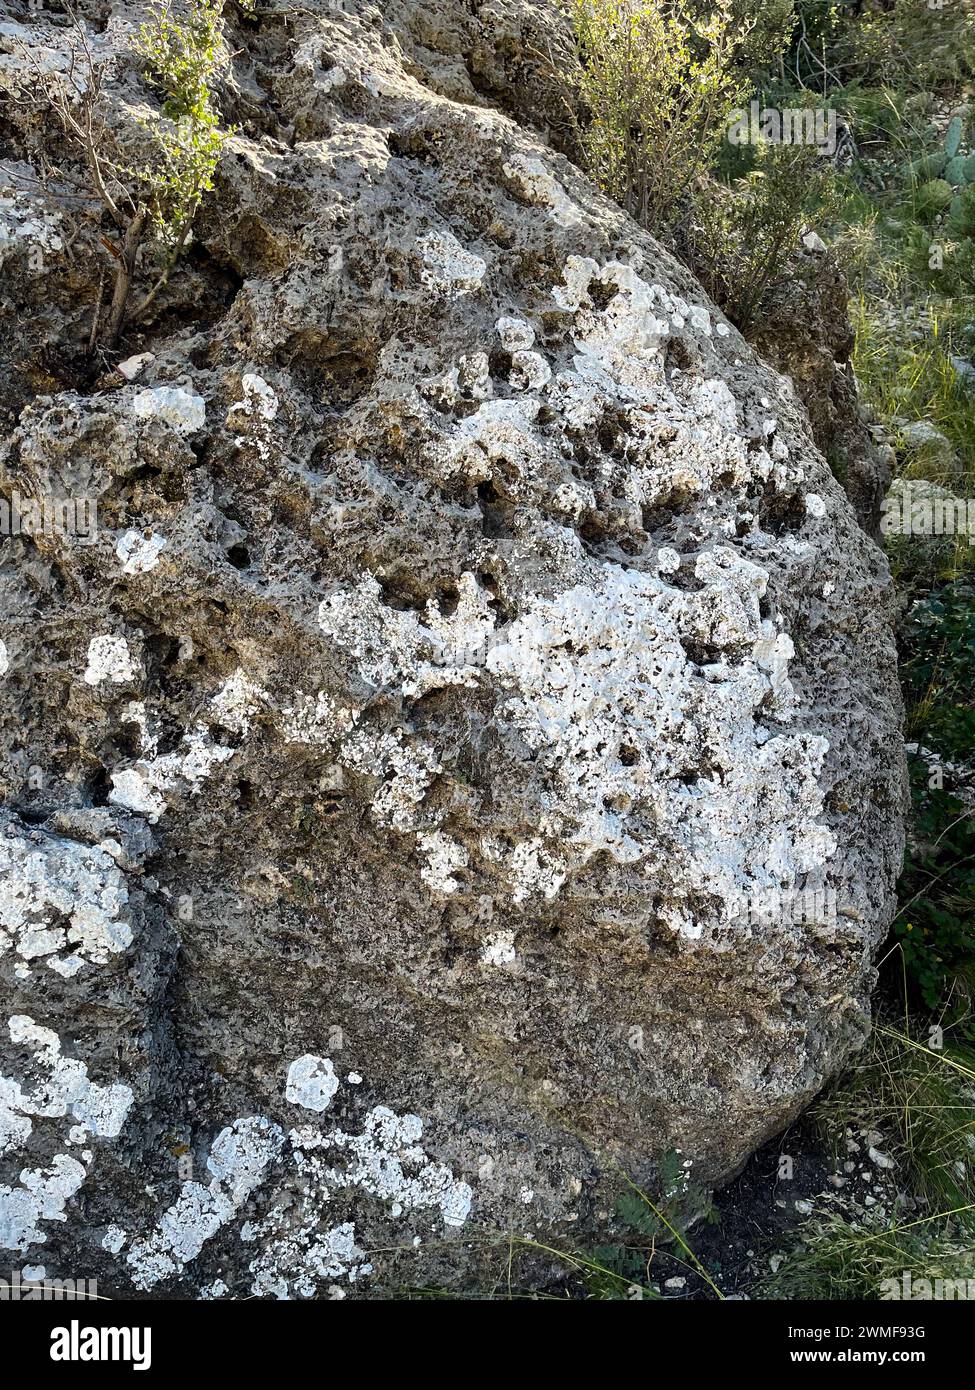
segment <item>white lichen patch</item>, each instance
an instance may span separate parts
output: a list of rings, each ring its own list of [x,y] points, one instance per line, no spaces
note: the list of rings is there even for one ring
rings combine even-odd
[[[267,422],[273,421],[277,415],[280,407],[279,399],[273,389],[259,374],[247,373],[241,378],[242,399],[230,406],[228,416],[231,423],[234,416],[252,417]]]
[[[291,1063],[288,1070],[286,1088],[286,1097],[289,1102],[317,1112],[327,1110],[340,1085],[331,1060],[310,1054],[306,1054]]]
[[[681,557],[662,554],[664,573],[647,573],[589,559],[572,532],[564,535],[577,574],[586,578],[549,599],[537,598],[504,631],[495,631],[493,614],[472,576],[465,576],[457,609],[449,619],[389,609],[372,577],[322,605],[322,626],[351,654],[366,683],[415,696],[446,685],[488,680],[505,695],[495,710],[499,727],[518,731],[544,784],[537,834],[506,850],[482,841],[482,851],[506,876],[513,902],[557,895],[571,872],[600,851],[653,875],[680,861],[686,888],[732,903],[767,884],[795,885],[805,874],[822,869],[835,848],[833,838],[815,819],[823,811],[817,776],[827,747],[821,738],[775,734],[762,711],[783,725],[793,718],[794,694],[787,672],[795,651],[790,636],[759,613],[768,574],[726,546],[703,551],[695,562],[696,591],[673,588],[666,579]],[[379,769],[387,776],[373,803],[384,822],[418,833],[424,882],[440,893],[457,891],[456,870],[469,866],[469,850],[435,823],[425,824],[421,805],[435,767],[419,741],[397,731],[367,743],[362,732],[345,741],[339,756],[349,767]],[[695,937],[699,927],[677,909],[670,914],[674,929]],[[716,650],[719,658],[702,668],[687,652],[699,646]],[[701,728],[709,730],[709,765],[699,772]]]
[[[350,706],[341,705],[324,691],[320,691],[314,696],[298,693],[293,704],[281,710],[282,732],[286,741],[314,746],[330,745],[352,731],[359,713]]]
[[[93,65],[101,81],[109,80],[115,73],[115,45],[108,30],[100,32],[79,17],[75,25],[67,26],[45,22],[43,17],[27,26],[9,18],[0,19],[0,42],[4,51],[0,52],[0,89],[22,94],[25,85],[34,88],[40,78],[60,82],[71,105],[89,90]],[[31,9],[32,17],[40,13]]]
[[[82,680],[93,686],[106,682],[119,684],[135,681],[136,673],[126,640],[123,636],[112,634],[103,634],[93,638],[89,644],[86,669]]]
[[[25,1115],[14,1110],[10,1102],[13,1097],[10,1083],[5,1077],[0,1084],[0,1154],[21,1149],[30,1135],[33,1127],[30,1119]]]
[[[111,774],[111,788],[109,794],[109,802],[144,816],[154,825],[166,809],[167,803],[145,772],[135,768],[118,770]]]
[[[472,1205],[473,1193],[468,1183],[457,1179],[445,1165],[430,1161],[419,1143],[423,1130],[422,1120],[414,1114],[398,1115],[387,1107],[379,1106],[367,1113],[361,1134],[353,1135],[337,1130],[321,1138],[320,1147],[331,1155],[342,1155],[344,1163],[329,1167],[325,1175],[326,1184],[335,1189],[358,1188],[390,1204],[394,1215],[433,1208],[439,1210],[445,1226],[459,1227],[466,1221]]]
[[[490,594],[479,586],[474,574],[467,572],[459,578],[456,610],[447,617],[433,602],[428,603],[422,620],[415,612],[390,608],[383,600],[380,583],[371,575],[364,575],[354,590],[337,593],[319,604],[319,623],[323,632],[351,655],[363,680],[375,688],[394,685],[413,697],[453,685],[476,685],[486,645],[494,626]]]
[[[254,1116],[238,1120],[221,1131],[214,1142],[207,1163],[212,1179],[209,1184],[193,1181],[185,1182],[176,1201],[161,1217],[156,1232],[133,1242],[126,1257],[135,1287],[146,1290],[168,1278],[180,1274],[188,1263],[197,1258],[206,1243],[237,1214],[244,1202],[263,1180],[268,1167],[281,1151],[284,1138],[283,1131],[266,1117]]]
[[[533,603],[503,631],[495,631],[493,611],[472,575],[462,577],[458,607],[448,619],[429,606],[425,615],[388,608],[373,577],[323,603],[319,616],[323,629],[350,653],[364,681],[414,697],[447,685],[490,681],[505,694],[495,713],[500,727],[518,731],[545,783],[538,834],[496,854],[486,842],[482,851],[500,864],[515,903],[558,894],[570,872],[601,851],[626,864],[644,863],[648,875],[670,858],[665,843],[683,864],[689,888],[734,902],[764,882],[790,884],[825,865],[835,842],[815,820],[823,806],[816,779],[826,746],[817,738],[774,736],[759,712],[765,709],[783,725],[793,719],[794,693],[787,672],[795,651],[790,636],[759,614],[768,574],[725,546],[701,553],[695,564],[696,591],[672,588],[666,576],[681,566],[677,552],[662,553],[657,575],[591,561],[571,532],[563,540],[585,582]],[[469,850],[435,824],[424,824],[421,805],[435,767],[419,743],[397,731],[368,742],[360,732],[342,745],[339,757],[349,766],[383,771],[385,780],[373,803],[384,822],[418,833],[424,882],[441,894],[458,890],[456,871],[469,865]],[[703,669],[687,653],[688,646],[714,648],[722,658]],[[710,763],[704,776],[697,773],[700,728],[709,729]],[[698,925],[672,913],[675,929],[696,936]],[[790,782],[796,796],[787,810],[778,783]],[[710,398],[722,412],[725,398],[715,391]]]
[[[499,967],[516,962],[515,935],[514,931],[508,930],[502,930],[492,934],[485,942],[481,952],[481,962],[486,965]]]
[[[101,1241],[102,1248],[113,1254],[119,1253],[126,1243],[127,1235],[125,1231],[116,1225],[111,1225],[106,1228]]]
[[[48,210],[22,192],[17,191],[7,196],[0,196],[0,267],[11,256],[24,250],[27,254],[28,262],[38,271],[44,270],[45,256],[61,252],[64,244],[61,234],[61,219],[59,214]]]
[[[459,422],[452,437],[446,441],[435,441],[429,448],[431,461],[445,479],[459,473],[473,483],[491,480],[495,464],[508,464],[514,469],[513,489],[518,491],[518,476],[531,473],[533,462],[541,458],[541,446],[534,427],[541,404],[529,395],[516,399],[486,400],[474,413]]]
[[[551,173],[541,159],[522,155],[516,155],[503,165],[504,172],[516,185],[528,202],[547,208],[555,221],[565,227],[581,223],[582,217],[579,208],[567,195],[562,185]]]
[[[118,770],[111,774],[110,802],[144,815],[154,824],[168,806],[162,792],[182,781],[188,784],[191,794],[198,795],[214,767],[230,759],[235,752],[234,748],[214,742],[206,726],[200,723],[194,731],[184,735],[181,749],[173,753],[145,759],[132,768]]]
[[[134,1098],[130,1089],[121,1083],[103,1086],[91,1081],[85,1063],[62,1055],[61,1040],[54,1031],[37,1025],[28,1015],[15,1015],[8,1020],[10,1041],[30,1054],[28,1070],[32,1079],[0,1077],[0,1152],[23,1150],[33,1130],[33,1120],[72,1119],[71,1131],[101,1138],[115,1138],[120,1133]],[[57,1154],[46,1167],[22,1170],[18,1187],[0,1185],[0,1248],[23,1251],[48,1239],[41,1223],[65,1221],[65,1206],[85,1182],[92,1153],[84,1151],[84,1163],[66,1154]]]
[[[27,1251],[32,1245],[45,1242],[48,1234],[41,1227],[41,1222],[62,1222],[66,1220],[65,1207],[82,1185],[86,1176],[86,1168],[75,1159],[65,1155],[57,1155],[47,1168],[25,1169],[20,1173],[20,1184],[16,1189],[0,1184],[0,1247],[16,1251]]]
[[[547,848],[542,839],[536,837],[517,844],[507,859],[507,872],[511,889],[512,901],[517,904],[537,895],[550,899],[555,897],[567,877],[568,861],[558,850]]]
[[[0,956],[11,950],[26,964],[27,974],[32,963],[38,960],[63,975],[72,976],[86,964],[103,965],[132,944],[132,927],[123,914],[128,898],[124,877],[109,854],[102,849],[35,832],[23,836],[9,830],[0,837]]]
[[[273,439],[272,425],[280,410],[280,401],[272,387],[259,374],[247,373],[242,378],[243,398],[229,407],[226,424],[240,436],[236,441],[239,447],[250,443],[265,461],[271,459]]]
[[[752,656],[760,668],[768,673],[773,691],[774,703],[782,720],[787,721],[791,719],[794,702],[794,690],[787,674],[789,665],[795,654],[795,646],[790,636],[784,632],[776,632],[771,621],[763,621],[762,634],[752,647]]]
[[[632,266],[615,261],[601,267],[592,259],[572,256],[563,270],[564,283],[552,292],[558,306],[571,316],[576,353],[571,369],[558,373],[545,393],[570,431],[598,426],[608,407],[624,413],[629,429],[626,476],[620,480],[638,522],[639,510],[675,494],[706,497],[713,491],[719,476],[727,485],[772,477],[783,482],[788,452],[777,438],[770,449],[752,450],[738,419],[738,408],[726,381],[666,369],[666,349],[675,331],[686,324],[706,338],[711,332],[708,312],[641,278]]]
[[[324,72],[319,79],[318,84],[324,92],[329,93],[344,86],[347,81],[347,74],[341,66],[336,65]]]
[[[421,877],[433,891],[448,895],[457,891],[459,883],[455,872],[469,865],[469,855],[464,846],[440,831],[418,834],[418,844],[427,861],[421,869]]]
[[[360,728],[340,747],[340,762],[384,778],[372,804],[378,820],[417,834],[423,881],[437,893],[457,892],[461,868],[502,874],[514,903],[559,894],[573,873],[602,852],[659,885],[664,919],[685,936],[698,937],[702,923],[679,905],[682,898],[717,898],[717,919],[730,920],[733,904],[766,886],[792,887],[809,875],[822,877],[836,842],[819,820],[824,803],[817,779],[828,747],[822,737],[784,731],[795,720],[796,698],[789,671],[796,649],[779,616],[763,612],[769,573],[732,547],[712,540],[685,563],[677,551],[662,546],[654,573],[591,557],[574,530],[543,522],[544,543],[564,581],[535,596],[521,594],[515,621],[497,629],[495,608],[472,574],[461,577],[457,606],[448,619],[430,603],[422,613],[390,607],[372,575],[325,600],[318,615],[323,630],[348,654],[365,685],[412,700],[448,685],[487,686],[495,696],[493,720],[507,747],[525,747],[538,797],[535,833],[515,840],[450,832],[424,800],[438,769],[422,739],[399,728],[368,741]],[[571,368],[509,384],[534,388],[535,396],[484,399],[428,444],[428,458],[441,478],[459,473],[475,484],[501,474],[506,496],[530,495],[550,455],[553,429],[566,452],[573,432],[598,426],[608,410],[628,424],[625,468],[608,461],[605,482],[640,530],[645,511],[680,496],[692,506],[718,508],[714,498],[758,481],[795,489],[803,476],[769,415],[757,441],[726,381],[668,365],[668,346],[677,331],[709,339],[714,328],[708,310],[643,279],[633,265],[571,257],[553,297],[570,320],[575,351]],[[505,315],[495,325],[501,344],[514,358],[534,352],[535,330],[523,320]],[[577,485],[577,495],[555,494],[555,505],[571,519],[596,502]],[[713,535],[735,537],[738,517],[731,500],[728,515],[714,515]],[[526,561],[538,538],[525,538],[515,549]],[[784,543],[799,554],[808,542],[791,534]]]
[[[524,320],[511,316],[503,316],[496,321],[496,330],[502,347],[506,352],[526,351],[533,348],[536,336],[534,328]]]
[[[255,1277],[250,1289],[254,1296],[281,1299],[314,1297],[323,1281],[344,1278],[352,1283],[371,1272],[373,1268],[356,1244],[354,1223],[345,1222],[329,1230],[322,1230],[317,1210],[313,1209],[313,1214],[295,1223],[286,1211],[274,1210],[260,1221],[245,1223],[241,1230],[241,1239],[246,1242],[261,1242],[262,1253],[249,1264],[249,1271]]]
[[[144,815],[154,824],[166,809],[165,791],[182,783],[188,784],[191,794],[198,795],[214,768],[233,757],[236,748],[214,738],[214,730],[223,730],[232,735],[242,737],[249,733],[255,715],[270,702],[267,692],[239,671],[222,683],[209,702],[207,722],[200,721],[193,730],[184,733],[180,748],[169,754],[156,754],[154,739],[145,744],[147,754],[132,767],[114,771],[111,775],[110,802]]]
[[[393,733],[378,736],[358,730],[343,742],[339,755],[340,764],[354,771],[379,779],[380,784],[373,796],[371,804],[373,814],[378,823],[402,831],[415,831],[420,825],[419,809],[433,780],[443,769],[434,749],[421,739],[411,738],[398,729]]]
[[[546,358],[538,352],[532,351],[516,350],[511,355],[510,383],[515,390],[540,390],[548,384],[552,377],[552,369]]]
[[[826,749],[824,739],[772,734],[758,712],[771,701],[781,719],[791,712],[792,691],[786,675],[793,645],[785,633],[773,633],[759,614],[768,576],[732,551],[719,548],[698,558],[695,572],[702,588],[690,593],[670,588],[661,577],[608,565],[593,565],[590,584],[574,586],[551,600],[538,599],[489,650],[487,668],[511,694],[498,716],[516,727],[546,774],[545,829],[570,867],[603,850],[624,864],[643,861],[649,874],[665,869],[671,853],[679,858],[688,885],[729,901],[756,881],[796,883],[806,873],[822,867],[835,847],[831,835],[814,821],[823,806],[816,779]],[[561,882],[557,853],[547,864],[541,839],[518,846],[519,862],[512,879],[516,899],[540,888],[549,895]],[[687,643],[711,645],[726,654],[724,661],[702,670],[686,653]],[[709,730],[710,767],[703,775],[696,771],[700,728]]]
[[[238,671],[222,684],[210,702],[210,720],[231,732],[242,736],[249,733],[253,719],[260,709],[269,705],[269,696],[265,690],[246,676],[243,671]]]
[[[423,263],[421,279],[425,286],[452,299],[474,292],[480,287],[487,269],[485,260],[464,248],[449,231],[431,231],[420,238],[416,244]]]
[[[475,686],[483,679],[487,650],[494,628],[490,594],[480,587],[473,573],[464,573],[458,582],[456,607],[447,615],[434,603],[428,603],[423,614],[391,608],[383,600],[380,584],[372,575],[365,575],[354,589],[336,593],[320,604],[318,621],[324,633],[349,655],[356,673],[369,688],[393,687],[412,697],[453,686]],[[356,726],[342,739],[337,756],[341,766],[380,780],[370,802],[377,822],[399,830],[419,832],[427,837],[418,843],[424,860],[423,877],[436,892],[450,893],[457,890],[456,871],[466,866],[468,854],[462,845],[440,831],[437,823],[425,824],[418,810],[434,778],[443,770],[433,748],[398,729],[376,736]],[[355,724],[359,711],[342,711],[342,722]],[[330,721],[329,732],[337,727]]]
[[[417,1115],[399,1115],[384,1106],[368,1111],[361,1133],[351,1134],[337,1127],[327,1131],[309,1123],[285,1133],[262,1115],[237,1120],[218,1135],[208,1160],[211,1182],[185,1181],[175,1202],[162,1214],[154,1233],[133,1240],[126,1258],[136,1287],[147,1290],[167,1279],[179,1276],[218,1231],[229,1225],[267,1177],[272,1164],[284,1161],[284,1185],[272,1194],[262,1215],[244,1221],[239,1239],[258,1248],[249,1266],[253,1295],[278,1298],[313,1297],[327,1280],[355,1281],[373,1270],[356,1243],[354,1225],[346,1220],[330,1227],[329,1209],[340,1193],[359,1190],[385,1203],[394,1219],[415,1213],[437,1212],[446,1227],[460,1227],[469,1214],[473,1198],[471,1188],[442,1164],[432,1161],[419,1143],[424,1126]],[[288,1101],[320,1113],[327,1108],[339,1084],[330,1060],[307,1053],[289,1066],[285,1090]],[[362,1077],[350,1072],[349,1085],[361,1083]],[[118,1232],[117,1249],[129,1238]]]
[[[202,430],[206,422],[206,406],[203,398],[182,388],[167,387],[141,389],[132,399],[132,412],[135,419],[141,422],[161,421],[180,434],[187,436]]]
[[[130,529],[117,541],[116,554],[122,565],[122,573],[130,576],[148,572],[155,568],[161,552],[166,546],[167,542],[163,536],[151,532],[147,535],[143,532]]]
[[[199,1290],[197,1297],[202,1301],[207,1301],[221,1299],[225,1297],[229,1291],[227,1284],[221,1279],[217,1279],[210,1284],[203,1287]]]
[[[99,1085],[89,1080],[87,1066],[78,1060],[63,1057],[60,1037],[53,1031],[38,1025],[28,1015],[15,1015],[7,1022],[11,1042],[29,1050],[39,1078],[33,1088],[25,1090],[22,1084],[4,1079],[1,1087],[5,1103],[20,1114],[46,1118],[70,1116],[82,1128],[94,1137],[115,1138],[120,1133],[133,1099],[131,1089],[124,1084]]]

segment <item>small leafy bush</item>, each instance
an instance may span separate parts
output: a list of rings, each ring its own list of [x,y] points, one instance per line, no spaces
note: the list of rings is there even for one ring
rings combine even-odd
[[[924,90],[947,82],[962,83],[975,74],[975,24],[970,6],[946,0],[939,7],[928,0],[885,0],[881,3],[850,5],[831,0],[797,0],[796,11],[798,21],[785,65],[801,84],[821,91],[825,82],[842,85],[857,79],[866,84]]]
[[[662,0],[571,0],[571,14],[580,56],[579,96],[584,112],[579,123],[579,139],[589,171],[604,190],[653,233],[663,234],[682,218],[696,181],[707,171],[717,156],[730,116],[743,94],[743,80],[735,64],[750,26],[747,21],[735,19],[725,0],[713,7],[709,16],[695,19],[681,3],[671,5]]]
[[[811,210],[824,211],[831,199],[832,175],[821,156],[809,146],[787,146],[764,143],[756,148],[754,167],[730,187],[712,179],[696,203],[683,237],[683,256],[710,294],[742,332],[748,334],[770,289],[781,280]]]
[[[224,61],[222,7],[220,0],[193,0],[185,20],[174,17],[171,0],[161,0],[151,21],[140,26],[135,47],[146,64],[150,81],[163,94],[162,115],[149,124],[159,163],[136,171],[151,209],[157,237],[170,254],[178,252],[185,243],[203,195],[213,189],[213,178],[228,132],[222,129],[215,105],[213,87]]]
[[[28,50],[26,57],[35,81],[19,98],[21,103],[58,120],[70,148],[81,158],[92,206],[85,215],[97,223],[97,244],[110,253],[114,282],[108,309],[103,316],[101,296],[95,309],[90,341],[116,344],[126,319],[145,314],[167,282],[172,266],[189,239],[191,228],[204,195],[212,190],[217,162],[229,132],[222,130],[214,98],[214,84],[224,60],[222,0],[191,0],[178,17],[170,0],[159,0],[150,19],[139,27],[133,46],[145,62],[148,78],[163,96],[162,114],[142,122],[147,141],[137,167],[132,168],[129,142],[113,121],[111,108],[104,98],[105,61],[97,58],[84,23],[71,11],[72,41],[66,72],[44,70]],[[150,232],[162,253],[156,281],[135,310],[129,310],[130,293],[140,273]],[[107,214],[114,229],[114,241],[105,236],[100,225]],[[51,179],[52,199],[62,196]]]

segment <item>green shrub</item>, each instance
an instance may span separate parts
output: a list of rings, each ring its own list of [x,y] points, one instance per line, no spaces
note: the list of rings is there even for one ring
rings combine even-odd
[[[970,699],[975,682],[975,588],[962,576],[914,602],[901,634],[905,655],[901,671],[908,712],[908,738],[924,750],[911,761],[913,812],[913,844],[907,858],[901,884],[902,906],[894,925],[908,977],[921,1001],[932,1010],[944,1011],[949,998],[953,1016],[963,1016],[962,1030],[975,1037],[975,1027],[967,1015],[975,994],[975,812],[959,793],[957,779],[975,750],[975,710]]]
[[[144,197],[151,209],[157,236],[170,253],[178,252],[184,245],[203,196],[213,188],[213,178],[228,132],[221,129],[219,115],[214,104],[213,85],[224,62],[222,0],[193,0],[185,20],[174,17],[171,0],[160,0],[152,20],[140,26],[134,47],[146,63],[151,83],[160,90],[163,98],[161,117],[148,123],[159,162],[135,171],[143,186]]]
[[[149,80],[163,95],[162,113],[141,123],[148,142],[137,167],[133,168],[126,135],[112,123],[104,96],[104,62],[97,62],[84,27],[71,11],[72,55],[64,73],[43,68],[29,51],[25,54],[35,84],[18,97],[20,102],[57,119],[72,151],[81,157],[95,212],[98,245],[110,253],[114,283],[109,306],[103,320],[101,298],[95,308],[90,342],[116,343],[129,313],[129,296],[140,271],[144,244],[152,230],[162,255],[156,281],[134,313],[135,318],[147,311],[167,282],[174,261],[185,246],[202,199],[213,187],[213,176],[228,133],[221,129],[213,95],[214,80],[225,59],[221,0],[189,0],[188,8],[177,19],[170,0],[160,0],[149,19],[136,32],[134,47],[145,63]],[[114,241],[105,236],[101,225],[106,213],[114,229]],[[51,197],[58,200],[57,179],[50,179]]]
[[[727,136],[732,117],[751,89],[746,74],[760,58],[767,61],[792,24],[792,4],[777,3],[757,22],[727,0],[715,7],[671,5],[664,0],[570,0],[581,73],[570,104],[583,110],[578,122],[579,144],[589,171],[603,189],[685,261],[732,320],[744,330],[751,326],[767,293],[783,272],[812,205],[822,201],[830,184],[827,162],[809,146],[768,144],[734,150]],[[719,165],[728,176],[747,162],[743,175],[728,183],[712,176]]]
[[[953,196],[952,186],[945,179],[937,178],[923,183],[918,187],[915,197],[915,216],[924,223],[932,221],[950,206]]]
[[[684,257],[711,295],[744,334],[753,326],[767,294],[782,278],[812,208],[824,213],[832,197],[832,170],[812,147],[765,144],[756,147],[754,168],[730,187],[711,181],[696,200],[691,217],[682,238]]]
[[[954,197],[951,203],[945,229],[949,236],[961,238],[975,238],[975,184],[970,184]]]
[[[783,64],[803,84],[820,91],[856,80],[871,86],[882,85],[919,90],[959,86],[975,73],[975,26],[970,6],[950,0],[937,7],[924,0],[888,0],[851,7],[836,0],[796,0],[797,23],[791,48]]]
[[[713,7],[709,17],[695,19],[681,3],[671,5],[662,0],[569,0],[581,65],[577,95],[584,110],[579,123],[579,140],[588,169],[599,185],[645,226],[659,235],[674,227],[686,210],[696,181],[711,167],[722,143],[730,116],[745,90],[736,62],[750,27],[746,21],[735,20],[725,0]]]

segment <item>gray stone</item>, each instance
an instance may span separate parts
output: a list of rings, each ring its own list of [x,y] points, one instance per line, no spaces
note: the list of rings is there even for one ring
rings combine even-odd
[[[909,479],[925,480],[938,485],[951,487],[962,485],[965,470],[951,441],[928,420],[900,422],[897,435],[897,442],[904,457],[903,476]]]
[[[950,361],[962,386],[969,391],[975,389],[975,365],[966,359],[956,355],[951,355]]]
[[[903,762],[888,569],[814,443],[792,386],[755,355],[682,269],[524,122],[499,111],[519,16],[554,15],[554,6],[414,4],[339,7],[309,0],[284,19],[233,20],[226,116],[238,126],[185,261],[152,318],[119,345],[119,362],[151,352],[135,384],[109,373],[102,388],[63,367],[65,334],[83,335],[97,283],[97,246],[30,257],[30,233],[9,252],[2,325],[12,430],[0,450],[1,492],[97,499],[97,534],[12,536],[2,549],[0,776],[6,808],[0,929],[0,1235],[14,1258],[96,1275],[105,1290],[204,1297],[378,1295],[407,1283],[475,1287],[512,1230],[579,1247],[628,1173],[651,1185],[662,1157],[679,1148],[696,1182],[721,1182],[796,1115],[866,1036],[875,949],[888,930],[902,848]],[[147,97],[121,55],[115,96],[121,109]],[[469,42],[491,90],[466,76]]]

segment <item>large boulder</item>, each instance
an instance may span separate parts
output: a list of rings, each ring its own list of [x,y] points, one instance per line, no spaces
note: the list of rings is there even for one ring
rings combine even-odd
[[[677,263],[479,85],[445,94],[442,52],[428,71],[421,28],[469,34],[463,6],[306,4],[233,20],[225,114],[237,125],[191,251],[149,319],[85,374],[76,364],[96,293],[97,248],[61,235],[50,202],[27,184],[8,201],[2,306],[12,427],[0,453],[3,497],[80,499],[97,507],[97,526],[23,527],[0,548],[0,786],[5,807],[0,835],[0,1246],[54,1274],[83,1269],[117,1292],[302,1296],[435,1282],[470,1288],[509,1230],[584,1244],[626,1172],[646,1184],[674,1149],[701,1182],[720,1183],[799,1112],[866,1036],[874,951],[889,925],[902,846],[900,723],[887,568],[820,454],[791,385],[757,358]],[[147,100],[124,42],[136,5],[81,6],[114,48],[116,114]],[[505,5],[487,4],[477,22],[478,70],[504,69]],[[5,127],[11,161],[30,162],[32,129]]]

